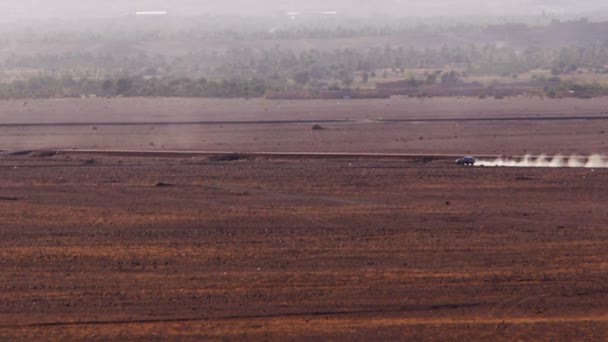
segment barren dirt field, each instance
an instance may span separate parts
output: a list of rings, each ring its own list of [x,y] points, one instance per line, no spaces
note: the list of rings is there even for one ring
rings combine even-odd
[[[208,157],[178,158],[69,155],[5,156],[1,161],[0,234],[0,336],[5,340],[69,340],[146,339],[283,339],[304,340],[319,338],[374,340],[400,339],[431,340],[605,340],[608,336],[607,296],[608,218],[608,170],[561,169],[458,168],[447,160],[422,161],[414,159],[247,159],[221,162]]]
[[[165,150],[277,152],[355,152],[444,154],[607,153],[608,100],[537,100],[392,99],[379,101],[309,102],[128,99],[0,102],[0,165],[0,341],[66,340],[298,340],[599,341],[608,340],[608,169],[457,167],[452,157],[313,156],[156,153]],[[145,149],[153,152],[96,153],[55,149]],[[324,129],[310,130],[318,122]]]
[[[443,98],[431,99],[393,98],[385,100],[301,101],[174,99],[92,99],[20,101],[0,101],[0,148],[9,150],[86,148],[90,149],[185,150],[267,152],[368,152],[477,154],[574,153],[588,154],[608,152],[608,98],[587,100],[565,99],[513,98],[504,100]],[[313,124],[320,124],[324,130],[310,131]]]

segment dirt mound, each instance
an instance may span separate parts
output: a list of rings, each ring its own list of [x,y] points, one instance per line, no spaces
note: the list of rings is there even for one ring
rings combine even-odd
[[[209,157],[208,158],[209,161],[217,161],[219,162],[226,161],[251,160],[253,156],[241,153],[231,153],[229,154],[225,154],[213,155]]]
[[[18,199],[19,198],[13,197],[4,197],[0,196],[0,201],[17,201]]]
[[[173,184],[162,182],[158,182],[153,186],[158,187],[171,187],[175,185]]]
[[[24,150],[22,151],[16,151],[8,153],[8,155],[13,156],[25,156],[29,155],[34,151],[30,150]]]
[[[57,151],[43,150],[24,150],[20,151],[15,151],[8,154],[11,156],[19,156],[38,157],[51,157],[57,155]]]
[[[433,162],[435,159],[434,157],[430,156],[422,156],[424,157],[419,157],[414,159],[414,162],[417,163],[422,163],[424,164]]]

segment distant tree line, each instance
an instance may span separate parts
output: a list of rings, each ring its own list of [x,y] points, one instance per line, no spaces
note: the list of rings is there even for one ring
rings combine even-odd
[[[68,77],[56,78],[48,76],[40,76],[0,84],[0,99],[64,98],[89,97],[179,97],[206,98],[257,98],[262,97],[270,90],[282,90],[291,86],[275,82],[277,80],[257,78],[245,80],[238,79],[217,81],[200,78],[196,79],[186,78],[166,78],[122,77],[114,79],[96,79],[86,78],[76,79]],[[601,96],[608,96],[608,87],[595,83],[579,83],[569,80],[563,81],[557,77],[536,77],[536,81],[546,85],[542,94],[536,94],[555,98],[576,96],[587,98]],[[426,79],[419,79],[412,77],[401,82],[406,87],[422,89],[430,85],[449,88],[454,87],[466,86],[459,73],[455,71],[443,72],[438,70],[427,75]],[[303,73],[294,76],[301,89],[303,84],[309,82],[310,76]],[[353,89],[348,85],[339,85],[334,83],[324,87],[329,90],[346,90]],[[318,90],[313,82],[308,88]]]
[[[174,57],[129,50],[112,53],[73,52],[27,56],[8,55],[0,59],[0,82],[7,80],[9,71],[31,70],[38,76],[85,78],[97,79],[116,78],[124,75],[145,77],[228,79],[248,80],[256,78],[287,82],[307,83],[311,81],[349,81],[356,74],[366,73],[368,79],[372,72],[387,69],[402,71],[409,69],[458,69],[469,75],[495,75],[516,74],[538,69],[550,70],[556,75],[574,73],[583,68],[600,73],[608,73],[608,45],[593,44],[588,46],[557,49],[541,48],[530,48],[521,51],[515,48],[490,46],[448,47],[419,50],[411,48],[392,47],[365,49],[339,49],[324,51],[312,49],[303,51],[277,48],[263,49],[237,48],[222,52],[194,52]]]
[[[225,98],[238,98],[261,97],[270,86],[262,80],[257,79],[242,81],[238,80],[210,81],[203,78],[199,79],[182,78],[178,79],[144,79],[140,77],[126,77],[115,79],[98,80],[94,79],[83,79],[77,80],[67,77],[62,78],[44,77],[34,77],[26,80],[21,80],[0,84],[0,99],[51,98],[64,98],[88,96],[111,97],[192,97]]]

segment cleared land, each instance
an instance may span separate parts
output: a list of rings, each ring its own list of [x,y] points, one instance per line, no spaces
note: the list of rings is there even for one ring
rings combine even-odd
[[[608,99],[578,100],[573,99],[549,100],[521,98],[503,100],[453,99],[425,99],[394,98],[388,100],[318,101],[215,100],[161,99],[91,99],[0,102],[0,148],[9,150],[86,148],[91,149],[203,150],[208,151],[281,152],[365,152],[479,154],[601,153],[608,150]],[[326,129],[310,131],[316,122]]]
[[[0,156],[0,335],[3,339],[92,340],[123,339],[279,339],[308,340],[318,338],[373,340],[604,340],[608,338],[607,230],[608,170],[468,168],[455,167],[452,160],[421,158],[398,159],[219,156],[147,156],[33,152]],[[475,136],[473,122],[391,123],[350,123],[354,152],[417,152],[415,147],[401,147],[384,136],[410,131],[422,152],[449,153],[466,144],[471,151],[494,151],[502,138],[520,145],[505,147],[512,154],[533,141],[536,128],[548,134],[536,138],[543,152],[606,152],[601,133],[604,120],[539,121],[476,122],[492,132]],[[213,138],[229,150],[344,150],[345,140],[329,137],[349,134],[331,125],[324,130],[311,131],[310,124],[242,125],[241,127],[151,125],[152,129],[181,134],[191,129],[205,140],[224,129]],[[108,147],[129,148],[149,139],[137,134],[138,125],[116,132],[121,126],[61,127],[58,135],[40,136],[41,132],[52,134],[53,127],[2,127],[12,132],[12,139],[2,135],[2,145],[15,142],[14,150],[49,147],[47,139],[74,137],[63,146],[85,148],[97,136],[104,137]],[[517,102],[471,102],[457,113],[452,101],[436,100],[434,117],[512,116],[523,105],[551,116],[601,115],[605,101]],[[31,115],[15,115],[24,104],[4,103],[3,122],[60,122],[117,121],[111,116],[65,113],[58,109],[42,120],[43,108],[32,110]],[[337,104],[270,102],[290,109],[310,105],[316,108],[314,118],[337,118],[329,111],[363,120],[366,106],[380,110],[386,102],[346,102],[350,109],[341,113]],[[189,115],[175,108],[175,120],[214,120],[226,117],[206,107]],[[381,115],[387,118],[406,118],[425,114],[405,105]],[[136,123],[164,110],[146,107],[128,117]],[[464,137],[431,145],[458,124]],[[314,114],[288,115],[277,109],[272,114],[298,121]],[[520,132],[520,138],[492,137],[493,132]],[[188,145],[176,143],[178,147],[209,149],[209,144]],[[249,120],[244,111],[232,115],[235,120]],[[99,106],[97,101],[83,101],[81,106]],[[135,99],[120,103],[127,110]],[[253,111],[265,102],[252,102]],[[139,100],[151,107],[154,100]],[[69,129],[86,129],[77,135]],[[303,137],[319,135],[310,142]],[[271,115],[256,120],[277,119]]]

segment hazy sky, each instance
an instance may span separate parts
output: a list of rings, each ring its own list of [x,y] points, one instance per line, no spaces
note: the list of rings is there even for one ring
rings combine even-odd
[[[165,10],[175,15],[226,14],[251,15],[274,15],[287,11],[338,11],[342,14],[364,15],[387,14],[397,16],[436,16],[491,15],[495,16],[506,15],[538,15],[544,12],[548,14],[566,14],[573,15],[591,13],[608,12],[608,1],[604,0],[444,0],[308,0],[247,0],[103,0],[0,0],[0,18],[6,20],[59,17],[72,19],[77,18],[120,16],[131,14],[136,11],[157,10]]]

